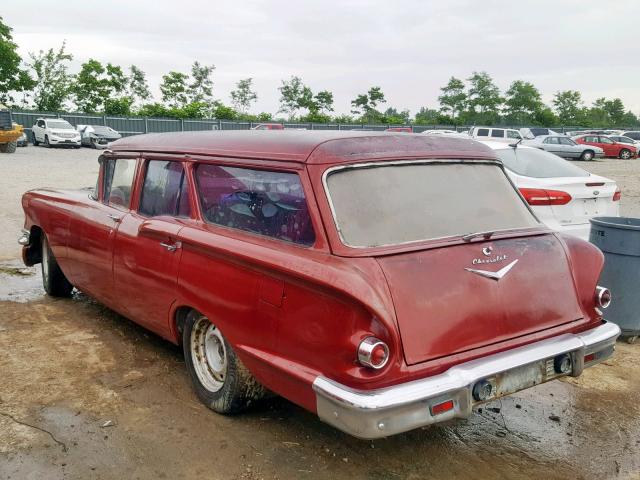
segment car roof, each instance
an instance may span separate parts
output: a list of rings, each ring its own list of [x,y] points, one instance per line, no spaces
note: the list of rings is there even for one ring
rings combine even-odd
[[[338,163],[371,159],[412,159],[437,158],[496,159],[489,148],[467,139],[444,136],[410,135],[405,133],[336,131],[267,131],[249,130],[245,131],[203,131],[137,135],[123,138],[110,144],[110,151],[115,153],[128,152],[150,152],[283,161],[302,163]]]
[[[513,145],[505,142],[488,141],[480,140],[476,140],[476,143],[480,143],[487,146],[493,150],[515,148],[510,145]],[[521,143],[519,143],[517,147],[518,148],[532,149],[535,147],[530,147]]]

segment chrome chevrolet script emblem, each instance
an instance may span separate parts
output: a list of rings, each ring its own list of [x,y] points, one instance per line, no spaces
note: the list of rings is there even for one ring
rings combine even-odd
[[[505,276],[518,261],[517,259],[495,272],[471,268],[464,268],[468,271],[489,278],[496,280],[499,280]],[[498,263],[504,261],[508,258],[506,254],[490,257],[493,252],[493,248],[489,246],[482,248],[482,252],[484,256],[490,258],[475,258],[471,261],[473,265]]]

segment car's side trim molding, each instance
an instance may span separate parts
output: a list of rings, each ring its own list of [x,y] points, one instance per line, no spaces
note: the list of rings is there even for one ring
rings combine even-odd
[[[565,334],[457,365],[441,374],[373,391],[356,390],[318,375],[312,385],[316,395],[318,417],[327,423],[354,436],[367,439],[387,436],[457,417],[468,417],[475,402],[472,392],[474,383],[505,372],[514,371],[540,361],[547,360],[563,354],[572,355],[572,376],[578,376],[583,372],[585,355],[597,353],[596,359],[590,359],[587,366],[595,365],[611,355],[617,338],[620,334],[620,328],[612,323],[605,323],[595,328],[578,334]],[[430,407],[444,400],[454,400],[454,409],[438,415],[431,415]],[[547,379],[556,378],[561,375],[555,375]]]

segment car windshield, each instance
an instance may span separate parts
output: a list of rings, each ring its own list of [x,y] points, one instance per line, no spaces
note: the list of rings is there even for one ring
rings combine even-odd
[[[117,132],[112,129],[109,127],[97,125],[92,125],[91,127],[95,133],[103,135],[112,135]]]
[[[472,161],[413,161],[409,163],[380,164],[340,169],[329,173],[326,178],[326,186],[338,232],[345,245],[355,247],[375,247],[464,235],[472,232],[505,230],[532,227],[539,225],[514,188],[501,168],[495,164]]]
[[[551,153],[533,148],[506,148],[494,150],[496,154],[507,168],[517,174],[529,177],[540,178],[565,177],[585,177],[590,175],[588,172]]]
[[[47,124],[48,128],[57,129],[69,129],[73,130],[73,126],[68,123],[69,122],[63,121],[58,121],[55,120],[51,121],[47,121]]]

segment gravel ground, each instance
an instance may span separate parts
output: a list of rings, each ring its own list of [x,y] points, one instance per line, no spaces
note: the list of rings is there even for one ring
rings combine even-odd
[[[38,268],[21,268],[16,238],[23,222],[19,196],[33,186],[78,187],[93,185],[98,169],[97,152],[90,150],[52,150],[29,146],[12,155],[0,155],[0,217],[3,227],[0,235],[0,303],[0,479],[156,479],[160,478],[245,479],[342,479],[509,478],[522,479],[611,478],[640,479],[640,346],[619,343],[615,357],[575,378],[552,382],[482,406],[469,419],[371,442],[357,440],[328,427],[311,414],[282,399],[272,399],[237,417],[223,417],[206,410],[191,391],[180,350],[79,293],[69,300],[43,297]],[[615,179],[623,189],[622,214],[640,216],[640,161],[603,160],[579,165],[591,171]]]

